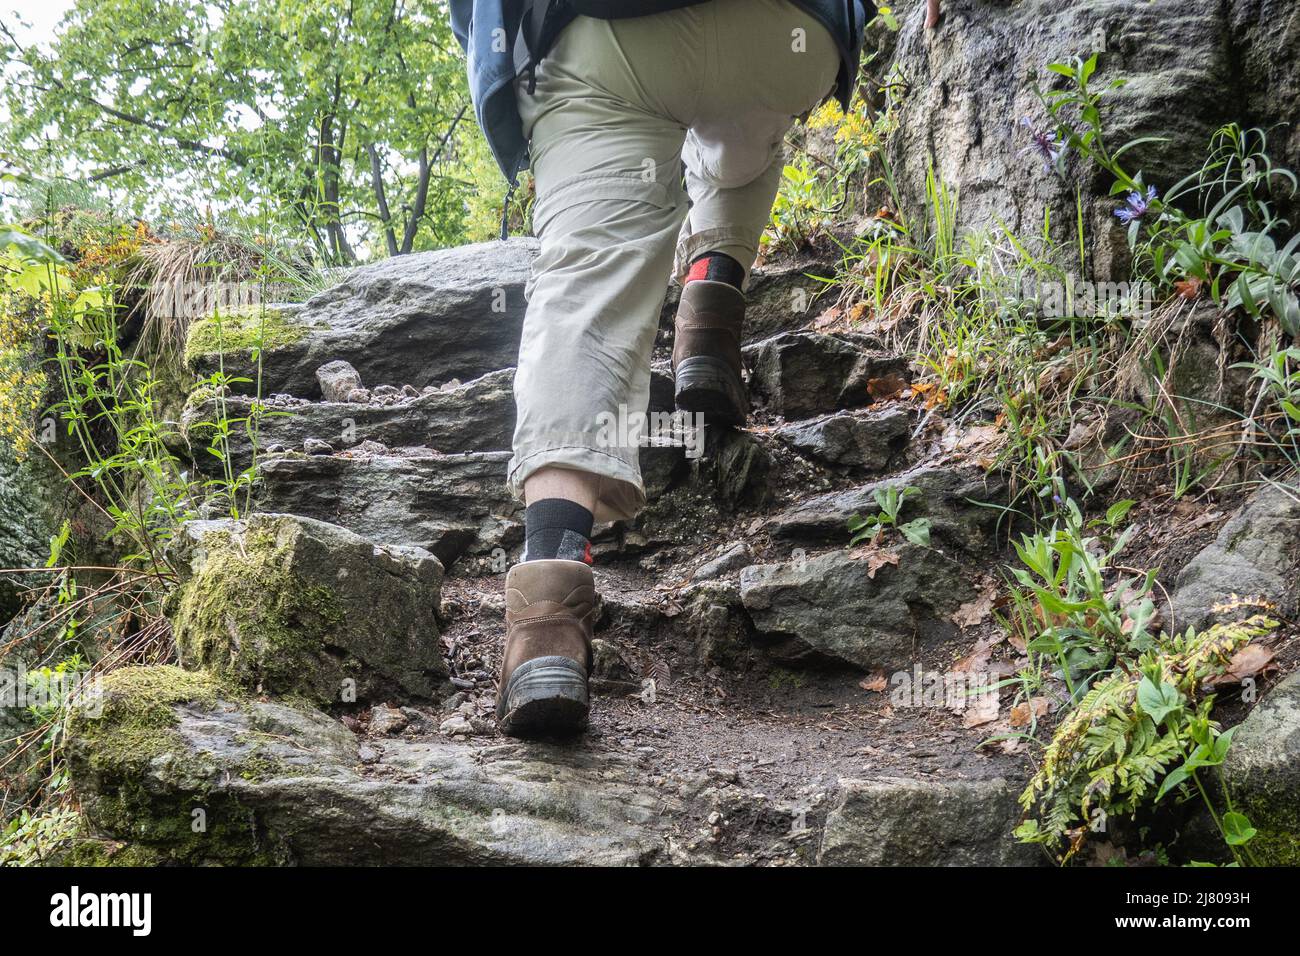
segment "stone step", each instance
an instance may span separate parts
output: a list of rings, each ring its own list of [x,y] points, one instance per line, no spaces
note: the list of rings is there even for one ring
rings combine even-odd
[[[866,670],[906,670],[922,645],[932,647],[959,636],[951,615],[977,594],[968,566],[933,549],[899,541],[861,557],[843,548],[813,557],[801,556],[789,562],[750,565],[740,573],[738,597],[756,631],[771,644],[768,654],[790,665],[830,661]]]
[[[172,667],[133,667],[106,676],[98,714],[74,713],[67,739],[71,779],[89,828],[88,842],[125,841],[136,859],[193,864],[404,865],[605,865],[726,863],[980,865],[1033,863],[1037,856],[1009,836],[1018,816],[1012,784],[988,774],[969,779],[956,771],[933,778],[838,776],[786,800],[757,789],[736,769],[694,759],[697,770],[657,768],[655,748],[591,737],[566,745],[408,735],[360,741],[338,721],[309,706],[225,697],[214,680]],[[695,752],[710,753],[708,728],[694,730]],[[205,826],[198,838],[190,824],[201,809]],[[758,759],[780,756],[759,747]]]
[[[389,447],[423,446],[443,454],[510,451],[516,412],[513,391],[514,369],[498,370],[464,383],[450,383],[440,388],[398,390],[364,401],[309,400],[283,394],[268,396],[258,432],[258,445],[264,451],[303,451],[309,438],[327,443],[332,451],[342,452],[370,442]],[[223,414],[231,421],[245,421],[253,411],[253,398],[235,393],[211,398],[198,393],[184,410],[181,423],[193,460],[201,470],[214,472],[223,467],[219,459],[202,451],[211,443],[211,424]],[[252,443],[245,427],[231,428],[227,440],[228,455],[237,472],[251,462]],[[670,375],[654,372],[651,381],[650,411],[670,411],[673,406],[673,383]]]
[[[444,455],[422,447],[371,454],[361,449],[349,453],[318,455],[291,453],[270,456],[259,464],[257,510],[300,515],[335,524],[378,542],[423,547],[448,566],[464,553],[485,553],[497,548],[511,548],[522,542],[521,506],[509,494],[504,483],[510,452],[478,452]]]
[[[307,399],[321,396],[316,370],[327,362],[342,359],[353,365],[367,384],[411,385],[419,389],[455,378],[465,380],[514,365],[525,308],[524,287],[537,247],[536,240],[520,238],[390,258],[352,270],[341,283],[315,296],[298,309],[273,316],[273,333],[262,349],[261,385],[263,394],[283,392]],[[201,376],[211,375],[221,364],[229,374],[257,380],[259,371],[248,344],[256,323],[249,319],[218,342],[216,319],[204,319],[191,326],[186,349],[187,364]],[[256,384],[246,382],[239,390],[251,392]]]
[[[743,352],[745,362],[750,371],[750,388],[755,397],[774,413],[789,419],[820,415],[871,404],[875,400],[868,388],[874,380],[905,380],[908,368],[907,359],[881,348],[878,340],[856,333],[827,333],[804,331],[782,333],[745,346]]]
[[[814,462],[851,472],[885,472],[906,449],[910,441],[917,416],[913,408],[898,403],[863,410],[836,412],[817,418],[784,424],[774,429],[773,435],[800,455]]]
[[[1007,519],[1006,511],[1008,490],[1005,477],[974,464],[951,464],[939,459],[922,462],[899,474],[872,480],[848,489],[811,496],[764,521],[764,530],[779,539],[794,542],[848,541],[847,522],[853,514],[866,517],[880,512],[874,494],[883,488],[915,488],[919,493],[907,499],[901,513],[903,521],[918,517],[928,517],[935,546],[977,552],[991,545],[1000,522]]]
[[[509,450],[514,421],[513,370],[502,370],[454,387],[407,395],[383,402],[310,401],[280,394],[266,399],[258,430],[258,446],[264,451],[302,450],[309,439],[326,442],[333,450],[342,451],[369,441],[388,446],[422,445],[444,453]],[[234,421],[246,421],[253,411],[253,398],[235,394],[188,404],[180,422],[197,464],[206,469],[221,468],[220,460],[200,452],[211,443],[212,428],[206,423],[218,420],[221,414]],[[229,458],[237,471],[246,468],[251,459],[252,443],[245,427],[233,427],[227,437]]]

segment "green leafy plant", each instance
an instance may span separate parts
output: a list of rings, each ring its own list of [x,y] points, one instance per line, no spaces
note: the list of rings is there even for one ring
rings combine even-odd
[[[1120,576],[1111,583],[1115,559],[1127,546],[1133,528],[1114,534],[1134,503],[1130,499],[1113,504],[1099,524],[1086,521],[1076,502],[1066,499],[1056,520],[1045,530],[1022,535],[1014,547],[1022,566],[1010,570],[1018,589],[1013,591],[1010,627],[1021,637],[1030,656],[1045,655],[1056,662],[1058,675],[1065,682],[1072,699],[1079,699],[1096,675],[1152,647],[1155,638],[1148,629],[1155,615],[1155,606],[1149,595],[1155,580],[1155,572]],[[1088,534],[1100,526],[1104,534]]]
[[[887,529],[894,528],[909,542],[926,547],[930,546],[930,520],[921,516],[906,522],[901,521],[901,512],[907,499],[921,494],[920,489],[913,487],[900,487],[891,485],[873,490],[873,496],[880,511],[865,518],[855,514],[848,519],[848,529],[852,535],[850,547],[869,540],[874,544],[879,543]]]

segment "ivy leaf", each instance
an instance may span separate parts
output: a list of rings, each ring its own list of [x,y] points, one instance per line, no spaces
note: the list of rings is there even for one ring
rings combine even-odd
[[[1149,678],[1144,676],[1138,688],[1138,702],[1144,712],[1157,724],[1162,723],[1167,716],[1181,709],[1182,705],[1181,695],[1173,685],[1163,681],[1158,685]]]
[[[1228,811],[1222,818],[1224,837],[1227,843],[1232,846],[1240,846],[1250,841],[1258,832],[1250,823],[1247,817],[1237,811]]]

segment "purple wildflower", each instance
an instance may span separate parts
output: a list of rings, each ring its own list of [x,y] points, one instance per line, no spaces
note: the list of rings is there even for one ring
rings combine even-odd
[[[1157,189],[1153,186],[1149,186],[1146,193],[1134,192],[1130,193],[1124,206],[1115,211],[1115,214],[1120,221],[1126,224],[1142,219],[1149,210],[1150,204],[1157,196]]]
[[[1018,156],[1033,152],[1043,160],[1044,172],[1050,172],[1061,156],[1064,148],[1058,133],[1054,130],[1047,130],[1036,127],[1029,116],[1024,116],[1020,125],[1030,131],[1031,143],[1019,151]]]

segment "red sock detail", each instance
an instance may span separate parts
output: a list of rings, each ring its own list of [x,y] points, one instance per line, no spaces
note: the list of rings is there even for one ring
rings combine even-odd
[[[594,561],[591,549],[591,545],[589,541],[585,546],[583,561],[590,565],[594,564]]]
[[[738,289],[742,286],[745,273],[744,267],[732,257],[720,252],[709,252],[701,255],[691,263],[683,284],[696,280],[706,280],[727,283]]]

